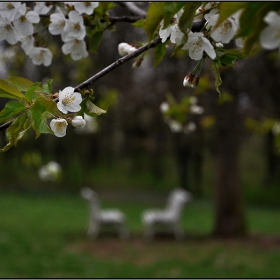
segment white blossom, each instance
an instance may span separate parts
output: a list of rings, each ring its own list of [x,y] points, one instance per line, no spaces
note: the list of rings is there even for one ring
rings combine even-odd
[[[53,5],[46,5],[46,2],[36,2],[36,4],[33,9],[36,13],[41,14],[43,15],[48,13],[53,7]]]
[[[51,161],[47,164],[42,166],[38,171],[39,176],[42,181],[56,181],[59,177],[62,171],[61,165],[54,161]]]
[[[237,12],[225,20],[216,28],[212,31],[210,36],[217,42],[227,43],[231,42],[230,41],[235,35],[239,27],[239,19],[241,11],[237,11]],[[206,17],[208,21],[207,28],[214,27],[216,24],[218,20],[219,16],[219,14],[215,14],[208,17]]]
[[[27,36],[32,35],[34,31],[34,28],[33,23],[37,23],[41,20],[37,12],[31,11],[26,12],[26,4],[22,4],[19,8],[20,16],[17,20],[13,21],[13,23],[15,27],[19,34]]]
[[[120,56],[124,56],[133,52],[137,50],[138,49],[134,47],[127,43],[120,43],[118,46],[118,51]]]
[[[280,35],[279,37],[280,31],[280,17],[277,12],[273,11],[271,11],[264,17],[264,21],[269,25],[263,29],[260,35],[260,42],[261,46],[265,49],[272,50],[278,48],[279,48],[280,51]]]
[[[94,118],[86,114],[85,113],[84,118],[86,123],[84,127],[81,129],[76,129],[75,132],[79,134],[90,134],[94,133],[98,131],[98,125],[97,118]]]
[[[97,7],[98,7],[98,2],[75,2],[74,5],[75,10],[80,14],[86,13],[84,14],[90,15],[92,14],[94,9]]]
[[[32,36],[26,36],[21,38],[20,37],[21,45],[21,46],[24,51],[26,55],[29,55],[32,50],[34,47],[34,37]]]
[[[167,102],[162,102],[160,106],[160,110],[163,114],[164,113],[168,111],[170,106],[169,105]]]
[[[66,42],[62,47],[62,52],[65,54],[70,54],[73,60],[78,60],[80,59],[88,56],[88,53],[86,49],[86,45],[85,41],[76,39],[73,39],[73,40]]]
[[[177,43],[181,40],[184,35],[184,34],[180,29],[178,25],[181,14],[182,16],[183,10],[181,10],[176,14],[175,14],[170,24],[167,28],[163,29],[163,20],[161,21],[160,26],[159,35],[162,40],[162,42],[165,42],[168,38],[170,35],[170,41],[175,44],[176,43]]]
[[[168,124],[170,128],[171,132],[176,133],[178,133],[182,131],[183,127],[181,123],[175,120],[169,120]]]
[[[197,114],[198,115],[203,114],[204,110],[204,108],[198,105],[194,104],[192,104],[189,109],[189,112],[193,114]]]
[[[77,128],[81,128],[85,126],[86,122],[83,118],[82,116],[76,116],[72,119],[72,123],[73,127]]]
[[[48,66],[51,64],[52,58],[52,54],[50,50],[46,48],[38,47],[34,47],[30,50],[29,55],[29,56],[32,60],[33,64],[38,65],[44,64],[42,65],[47,66]]]
[[[195,60],[199,60],[202,58],[204,50],[207,53],[210,58],[215,59],[216,55],[215,51],[212,45],[208,39],[203,36],[205,35],[201,32],[194,32],[194,34],[191,30],[188,36],[188,40],[184,46],[183,45],[182,49],[188,49],[190,58]]]
[[[67,121],[64,119],[59,118],[57,119],[52,119],[52,121],[50,123],[50,127],[52,131],[53,131],[55,136],[60,137],[64,137],[66,134],[67,125],[68,125]]]
[[[66,24],[66,19],[64,15],[60,12],[58,13],[54,13],[50,15],[50,20],[51,22],[48,28],[49,32],[53,35],[55,35],[62,34],[65,26]]]
[[[5,40],[10,44],[14,44],[18,42],[18,37],[17,33],[15,29],[9,20],[6,19],[2,17],[0,17],[0,41]]]
[[[21,3],[19,2],[0,2],[0,16],[7,19],[7,20],[12,21],[16,19],[20,16],[19,9],[19,8],[21,5]]]
[[[74,11],[70,11],[69,15],[68,13],[69,20],[67,21],[63,31],[64,31],[65,36],[62,37],[62,40],[65,42],[69,41],[74,39],[83,40],[86,34],[86,30],[83,21],[83,17],[78,14],[78,12]]]
[[[196,124],[194,122],[190,122],[183,128],[183,132],[186,134],[191,133],[189,132],[194,132],[196,129]]]
[[[82,97],[80,93],[76,92],[74,92],[74,88],[72,87],[67,87],[61,91],[59,91],[59,101],[57,104],[58,109],[62,112],[62,113],[67,114],[68,111],[73,112],[78,112],[81,108],[80,104],[82,100]]]

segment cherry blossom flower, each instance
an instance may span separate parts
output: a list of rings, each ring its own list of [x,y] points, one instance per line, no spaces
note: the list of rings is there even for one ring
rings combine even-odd
[[[60,12],[58,13],[54,13],[50,15],[50,20],[51,22],[48,28],[49,32],[53,35],[55,35],[62,34],[65,26],[66,24],[66,19],[64,15]]]
[[[161,21],[160,26],[159,35],[162,40],[162,42],[165,42],[168,38],[170,35],[170,41],[175,44],[176,43],[177,43],[181,40],[184,35],[184,34],[180,29],[178,25],[179,19],[183,12],[183,10],[181,10],[176,14],[175,14],[170,25],[167,28],[163,29],[163,20]]]
[[[160,110],[163,114],[164,113],[168,111],[170,106],[169,105],[167,102],[162,102],[160,106]]]
[[[65,42],[69,41],[74,39],[83,40],[86,34],[86,30],[83,21],[83,17],[78,14],[78,12],[74,11],[70,11],[69,15],[68,13],[69,20],[67,21],[63,31],[64,31],[65,36],[62,37],[62,40]]]
[[[191,114],[195,114],[199,115],[203,114],[204,110],[204,108],[198,105],[194,104],[192,104],[189,109],[189,111]]]
[[[118,46],[118,51],[120,56],[124,56],[133,52],[137,50],[138,49],[134,47],[127,43],[120,43]]]
[[[191,30],[188,36],[188,40],[184,46],[181,48],[185,50],[188,49],[190,58],[195,60],[199,60],[202,58],[204,50],[207,53],[210,58],[215,59],[216,55],[215,51],[212,45],[208,39],[203,36],[205,35],[201,32],[194,32],[194,34]]]
[[[21,45],[21,46],[24,51],[26,55],[29,55],[32,50],[34,47],[34,37],[32,36],[26,36],[21,38],[20,37]]]
[[[78,60],[84,57],[88,57],[88,53],[86,49],[86,44],[83,40],[73,39],[73,40],[66,42],[62,47],[62,52],[65,54],[70,54],[73,60]]]
[[[76,92],[74,92],[74,88],[72,87],[67,87],[61,91],[59,91],[59,101],[57,104],[58,109],[62,112],[62,113],[67,114],[68,111],[73,112],[78,112],[81,108],[80,104],[82,100],[82,97],[80,93]]]
[[[239,27],[239,19],[241,12],[241,10],[240,10],[225,20],[216,28],[212,31],[210,36],[217,42],[227,43],[231,42],[230,41],[235,35]],[[218,20],[219,16],[219,14],[215,14],[204,18],[208,20],[207,28],[209,28],[215,26]]]
[[[42,65],[47,66],[48,66],[51,64],[52,58],[52,54],[49,49],[40,47],[34,47],[30,50],[29,55],[29,56],[32,60],[33,64],[38,65],[44,64]]]
[[[21,5],[21,3],[19,2],[0,2],[0,16],[5,18],[10,21],[12,21],[16,19],[20,16],[19,9],[19,8]]]
[[[4,18],[0,17],[0,41],[5,40],[10,44],[12,44],[12,45],[18,42],[18,35],[15,29],[9,20],[8,20]]]
[[[47,164],[42,166],[38,171],[39,176],[42,181],[56,181],[60,176],[62,172],[62,168],[61,165],[54,161],[51,161]]]
[[[279,37],[280,31],[280,17],[277,12],[273,11],[271,11],[264,17],[264,21],[269,25],[263,29],[260,35],[260,42],[261,46],[265,49],[272,50],[278,48],[279,48],[280,51],[280,35]]]
[[[99,2],[98,4],[98,2],[75,2],[74,5],[75,10],[80,14],[86,13],[84,14],[90,15],[92,14],[94,9],[97,7],[98,7]]]
[[[83,118],[82,116],[75,116],[72,120],[72,122],[71,122],[73,126],[73,127],[77,128],[81,128],[85,126],[86,122]]]
[[[197,126],[196,125],[194,122],[190,122],[183,128],[183,132],[186,134],[191,133],[189,132],[193,132],[195,131]]]
[[[68,125],[67,121],[65,119],[57,118],[58,119],[53,119],[50,123],[50,127],[52,131],[53,131],[55,136],[60,137],[64,137],[66,134],[67,125]]]
[[[183,128],[182,124],[178,121],[174,120],[169,120],[168,123],[169,127],[171,131],[171,132],[176,133],[177,133],[181,132]]]
[[[13,21],[13,23],[18,33],[27,36],[32,35],[34,31],[34,28],[33,23],[37,23],[41,20],[37,12],[31,11],[25,12],[27,11],[26,6],[26,4],[22,4],[19,8],[20,16],[17,20]]]
[[[41,14],[43,15],[48,13],[53,7],[53,5],[46,5],[46,2],[36,2],[36,4],[33,9],[36,13]]]

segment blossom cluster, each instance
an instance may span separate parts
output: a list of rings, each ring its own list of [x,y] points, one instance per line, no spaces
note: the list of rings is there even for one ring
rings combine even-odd
[[[70,54],[73,60],[78,60],[89,55],[86,49],[86,44],[84,40],[86,35],[86,29],[84,23],[83,14],[89,15],[93,13],[94,9],[98,6],[98,2],[56,2],[37,2],[33,8],[33,10],[24,3],[18,2],[0,2],[0,41],[4,40],[13,45],[20,41],[22,48],[26,55],[30,57],[32,61],[35,65],[39,65],[50,66],[52,59],[52,54],[50,50],[43,45],[40,45],[41,38],[36,38],[41,27],[39,24],[42,15],[49,16],[50,22],[47,28],[49,33],[52,35],[60,35],[63,42],[62,51],[65,55]]]
[[[169,116],[170,108],[171,110],[169,103],[167,102],[162,102],[160,106],[160,110],[163,115],[165,116],[165,120],[171,131],[171,132],[175,133],[179,133],[183,132],[183,133],[187,134],[191,133],[195,131],[197,127],[196,123],[193,121],[188,121],[184,124],[181,122]],[[196,96],[192,96],[188,98],[189,100],[188,113],[191,115],[202,115],[204,112],[204,108],[201,106],[197,104],[198,100]]]
[[[179,27],[179,20],[183,13],[183,8],[175,15],[167,28],[163,28],[163,20],[160,24],[159,35],[163,43],[170,37],[170,42],[177,45],[183,45],[182,50],[188,50],[190,58],[199,62],[196,68],[184,78],[183,85],[189,87],[196,87],[199,81],[199,76],[202,66],[203,59],[207,57],[214,59],[218,56],[216,50],[222,47],[233,39],[239,27],[239,18],[241,13],[241,9],[222,22],[218,27],[214,29],[219,17],[219,10],[218,8],[219,2],[208,2],[207,4],[202,6],[196,11],[196,15],[194,19],[194,22],[202,21],[203,19],[206,21],[201,32],[196,32],[188,31],[188,38],[186,42],[184,40],[184,34]]]
[[[62,113],[67,114],[69,110],[69,112],[75,112],[73,113],[80,111],[81,109],[80,103],[82,102],[82,97],[80,93],[76,92],[74,88],[72,87],[67,87],[61,91],[59,91],[59,100],[57,104],[57,107]],[[55,136],[59,137],[63,137],[66,135],[66,131],[68,124],[67,120],[63,118],[54,118],[50,123],[50,127],[52,131],[53,131]],[[70,123],[71,121],[72,126],[76,128],[80,128],[84,127],[86,123],[82,116],[75,116],[73,119],[69,118]]]

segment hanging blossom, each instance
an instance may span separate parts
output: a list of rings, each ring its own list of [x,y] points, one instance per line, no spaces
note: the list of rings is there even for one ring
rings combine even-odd
[[[64,137],[66,134],[67,125],[68,125],[67,121],[65,119],[57,118],[58,119],[53,119],[50,123],[50,127],[52,131],[53,131],[55,136],[60,137]]]
[[[190,58],[195,60],[199,60],[203,57],[203,52],[205,51],[211,59],[215,59],[216,55],[215,51],[212,45],[208,39],[203,36],[205,35],[201,32],[194,32],[194,34],[191,30],[188,35],[188,40],[182,48],[182,49],[187,50],[188,48]]]
[[[184,35],[184,34],[180,29],[178,24],[179,22],[179,20],[183,12],[183,10],[181,10],[176,14],[175,14],[170,24],[167,28],[163,29],[163,24],[164,24],[163,20],[161,21],[160,26],[159,35],[162,40],[162,42],[165,42],[168,38],[170,35],[170,41],[175,44],[176,43],[177,43],[181,40]]]
[[[20,39],[21,43],[21,47],[24,51],[26,55],[29,55],[34,47],[34,37],[30,35],[30,36],[21,37]]]
[[[27,11],[25,2],[24,5],[23,3],[19,8],[20,16],[17,20],[13,21],[13,23],[18,33],[27,36],[32,35],[34,32],[34,28],[33,24],[35,23],[39,23],[40,19],[40,18],[37,12],[31,11],[25,12]]]
[[[80,15],[84,13],[88,15],[90,15],[92,14],[94,9],[97,7],[98,7],[99,2],[76,2],[72,5],[74,5],[74,8]]]
[[[7,19],[7,20],[12,21],[20,17],[19,7],[21,6],[21,3],[19,2],[0,2],[0,16]]]
[[[216,28],[211,32],[210,36],[217,42],[221,42],[226,44],[230,42],[230,41],[235,35],[239,27],[239,18],[241,14],[241,10],[239,10],[231,16],[225,20]],[[218,20],[219,16],[219,14],[211,14],[211,11],[209,14],[205,15],[205,18],[208,22],[206,27],[209,29],[210,27],[214,27],[216,24]]]
[[[118,51],[120,56],[124,56],[133,52],[137,50],[138,49],[133,46],[127,43],[120,43],[118,46]]]
[[[199,76],[195,76],[193,73],[189,73],[184,79],[183,82],[183,86],[188,87],[189,87],[193,88],[197,86],[199,82],[199,78],[200,80]]]
[[[76,39],[72,39],[72,40],[66,42],[62,47],[62,52],[67,55],[68,54],[70,54],[73,60],[78,60],[84,57],[88,57],[88,53],[86,49],[86,45],[85,41]]]
[[[12,44],[12,45],[18,42],[18,35],[15,29],[9,20],[5,19],[7,18],[0,17],[0,41],[5,40],[10,44]]]
[[[86,34],[86,30],[83,21],[83,17],[78,14],[78,12],[74,11],[70,11],[69,15],[68,13],[69,20],[67,21],[63,31],[64,32],[62,38],[63,41],[66,42],[74,39],[83,40]]]
[[[29,55],[29,56],[32,60],[33,64],[38,65],[44,64],[42,65],[47,66],[48,66],[51,64],[52,58],[52,54],[49,49],[40,47],[34,47],[30,50]]]
[[[271,11],[264,17],[264,21],[269,25],[263,29],[261,33],[259,38],[261,46],[265,49],[270,50],[272,50],[278,48],[280,52],[280,17],[277,12],[273,11]]]
[[[53,7],[53,5],[47,4],[45,3],[47,2],[36,2],[36,4],[33,9],[36,13],[44,15],[48,13]]]
[[[62,12],[57,12],[59,13],[54,13],[50,15],[50,20],[51,22],[48,28],[50,34],[55,35],[63,34],[63,31],[66,24],[66,19]]]
[[[68,111],[73,112],[78,112],[81,108],[80,104],[82,101],[82,97],[80,93],[76,92],[74,92],[74,88],[72,87],[67,87],[61,91],[59,91],[59,101],[57,104],[58,109],[63,113],[67,115]]]
[[[86,125],[86,121],[84,120],[82,116],[76,116],[72,119],[71,123],[73,127],[78,128],[82,128]]]

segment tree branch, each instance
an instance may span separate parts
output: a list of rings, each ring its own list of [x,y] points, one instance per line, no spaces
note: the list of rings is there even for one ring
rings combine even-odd
[[[133,2],[120,2],[120,4],[124,6],[130,11],[134,14],[140,16],[146,17],[146,11],[145,11],[140,8]]]
[[[94,82],[98,80],[105,75],[110,72],[114,69],[120,66],[133,58],[134,58],[138,56],[142,53],[149,49],[153,48],[161,42],[161,38],[157,36],[157,38],[153,40],[149,43],[139,48],[135,51],[134,52],[123,57],[119,59],[93,76],[87,80],[75,87],[75,91],[82,89],[89,88]],[[1,131],[7,128],[12,124],[13,120],[12,120],[0,126],[0,131]],[[53,101],[58,102],[59,98],[57,98]]]

